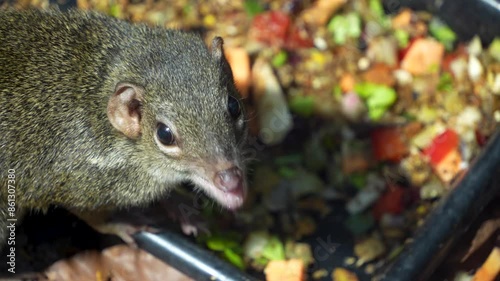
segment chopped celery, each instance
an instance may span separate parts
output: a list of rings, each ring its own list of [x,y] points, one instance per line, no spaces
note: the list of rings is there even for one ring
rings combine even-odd
[[[435,19],[432,19],[429,25],[429,30],[433,37],[435,37],[438,41],[442,43],[449,52],[453,49],[453,45],[457,38],[456,35],[451,28],[438,19],[434,18]]]
[[[439,82],[437,88],[440,91],[451,91],[453,88],[453,80],[451,74],[448,72],[444,72],[440,77]]]
[[[264,11],[264,9],[259,0],[245,0],[244,3],[244,8],[247,14],[251,17],[252,17]]]
[[[338,15],[332,18],[328,25],[327,30],[334,34],[334,39],[335,43],[341,45],[345,43],[348,38],[359,38],[362,32],[361,27],[361,20],[358,14],[353,12],[346,15]]]
[[[495,60],[500,61],[500,38],[498,37],[493,40],[488,49],[488,51],[489,55],[493,57]]]
[[[233,249],[231,249],[227,248],[229,249],[224,249],[224,255],[227,260],[231,263],[237,267],[242,270],[245,268],[244,262],[242,257],[236,253]]]
[[[283,243],[276,237],[272,237],[264,248],[262,254],[262,256],[269,259],[270,260],[284,260],[285,258],[285,252]]]
[[[292,98],[289,102],[289,107],[291,111],[296,113],[304,117],[310,117],[314,112],[314,97],[310,96],[303,96],[297,95]]]
[[[284,65],[287,61],[288,59],[288,55],[286,51],[281,50],[280,52],[273,57],[272,62],[271,62],[274,67],[280,67]]]
[[[407,32],[401,29],[396,29],[394,32],[394,36],[396,39],[400,48],[406,48],[408,45],[410,37],[410,34]]]
[[[360,83],[355,86],[355,90],[366,102],[368,109],[368,114],[371,120],[377,120],[381,118],[390,106],[394,104],[397,99],[397,95],[394,89],[386,86],[370,83]]]

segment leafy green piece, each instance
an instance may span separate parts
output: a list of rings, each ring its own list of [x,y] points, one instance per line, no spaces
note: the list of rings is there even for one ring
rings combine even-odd
[[[396,91],[392,88],[388,87],[384,85],[380,85],[372,83],[360,83],[355,86],[355,90],[358,95],[365,100],[368,108],[368,114],[371,120],[378,120],[382,117],[389,107],[393,105],[397,99]]]
[[[336,100],[339,101],[342,99],[342,90],[340,86],[340,85],[336,84],[333,90],[333,95]]]
[[[232,238],[234,237],[218,235],[214,235],[209,237],[208,237],[206,241],[206,244],[208,248],[214,251],[223,251],[226,249],[230,248],[234,249],[239,247],[240,245]]]
[[[264,248],[262,254],[262,256],[270,260],[284,260],[285,258],[285,251],[283,243],[276,237],[274,236],[270,238],[270,239],[266,246]]]
[[[282,50],[274,56],[271,62],[273,66],[277,68],[282,66],[286,63],[288,59],[288,55],[286,51]]]
[[[366,174],[362,173],[364,174],[352,174],[350,177],[350,181],[358,190],[363,189],[366,185]]]
[[[380,0],[370,0],[369,3],[369,7],[370,9],[374,14],[377,18],[381,19],[385,17],[385,14],[383,6]]]
[[[303,158],[301,154],[297,153],[293,153],[286,155],[277,157],[274,162],[278,165],[280,166],[294,164],[299,164],[302,162]]]
[[[190,4],[188,3],[183,6],[182,11],[183,15],[186,16],[192,13],[193,9],[193,6]]]
[[[313,115],[314,111],[314,97],[312,96],[305,96],[297,95],[292,98],[289,102],[289,106],[291,111],[303,117],[309,117]]]
[[[259,0],[245,0],[244,3],[244,8],[247,14],[251,17],[252,17],[264,11],[264,9]]]
[[[407,32],[401,29],[396,29],[394,32],[394,36],[396,39],[398,43],[399,48],[403,49],[407,47],[409,43],[410,38],[410,34]]]
[[[369,9],[371,10],[377,21],[382,27],[387,29],[391,27],[391,21],[389,17],[385,14],[384,8],[381,0],[370,0],[369,3]]]
[[[224,250],[224,257],[231,263],[240,269],[243,270],[245,269],[245,265],[242,257],[237,253],[233,250],[229,248],[228,248]]]
[[[121,5],[120,5],[117,3],[113,4],[112,4],[109,9],[109,15],[116,18],[122,18],[123,16],[122,10],[121,9]]]
[[[443,91],[447,92],[452,90],[453,88],[453,82],[452,75],[448,72],[444,72],[440,77],[439,82],[437,88],[439,91]]]
[[[356,39],[360,37],[362,31],[361,26],[361,19],[357,13],[352,12],[346,15],[335,15],[329,23],[327,27],[329,32],[333,33],[335,43],[339,45],[343,45],[347,40],[348,38],[352,38]]]
[[[446,50],[450,51],[453,49],[453,45],[457,38],[457,37],[453,30],[444,23],[438,19],[437,18],[433,18],[429,24],[429,30],[432,36],[434,37],[445,46]]]
[[[282,167],[280,167],[278,171],[279,175],[283,177],[288,179],[292,178],[296,175],[296,171],[294,169],[284,166]]]
[[[492,42],[489,47],[488,50],[489,55],[493,57],[495,60],[500,61],[500,38],[498,37],[496,37]]]

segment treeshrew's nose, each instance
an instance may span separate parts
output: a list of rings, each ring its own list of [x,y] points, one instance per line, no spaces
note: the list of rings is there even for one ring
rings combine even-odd
[[[226,192],[237,191],[241,189],[243,184],[242,172],[238,167],[234,166],[231,168],[217,172],[215,176],[214,182],[218,188]]]

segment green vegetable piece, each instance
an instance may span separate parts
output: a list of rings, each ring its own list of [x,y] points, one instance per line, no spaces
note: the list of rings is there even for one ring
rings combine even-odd
[[[260,257],[254,260],[255,264],[259,265],[263,267],[266,266],[269,261],[269,259],[262,257]]]
[[[380,120],[388,109],[389,108],[381,107],[377,107],[369,109],[368,115],[371,120],[375,121]]]
[[[450,51],[453,49],[453,45],[457,38],[456,34],[453,32],[454,31],[437,18],[433,18],[430,23],[429,26],[429,30],[432,36],[434,37],[445,46],[446,50]]]
[[[374,14],[377,18],[381,19],[385,17],[385,14],[383,6],[380,0],[370,0],[369,3],[369,7],[370,9]]]
[[[368,109],[368,114],[371,120],[379,120],[385,113],[394,103],[397,99],[397,95],[394,89],[386,86],[370,83],[360,83],[355,86],[355,90],[366,102]]]
[[[397,29],[394,31],[394,35],[398,43],[399,48],[401,48],[403,49],[407,47],[409,43],[410,35],[409,33],[401,29]]]
[[[115,3],[116,4],[112,4],[109,9],[109,15],[116,18],[122,18],[123,14],[121,8],[121,6],[119,4]]]
[[[366,174],[354,174],[350,176],[350,182],[359,190],[363,189],[366,185]]]
[[[309,117],[313,115],[314,111],[314,97],[312,96],[294,96],[289,102],[289,106],[291,111],[303,117]]]
[[[222,251],[226,248],[226,244],[224,240],[217,236],[212,236],[214,237],[209,237],[206,242],[207,247],[212,250],[215,251]]]
[[[384,86],[377,88],[368,99],[367,102],[369,109],[373,107],[388,107],[392,105],[393,105],[397,98],[397,95],[394,89]]]
[[[498,37],[493,40],[488,49],[488,51],[489,55],[495,59],[496,61],[500,61],[500,38]]]
[[[214,251],[223,251],[226,249],[230,248],[234,249],[239,247],[239,243],[231,239],[232,237],[221,236],[219,235],[215,235],[207,238],[206,244],[208,248]]]
[[[302,162],[303,158],[301,154],[297,153],[292,153],[294,154],[290,154],[282,156],[281,156],[275,159],[275,163],[280,166],[294,164],[299,164]]]
[[[245,0],[244,3],[244,8],[247,14],[251,17],[252,17],[264,11],[264,9],[259,0]]]
[[[234,251],[231,249],[225,249],[224,252],[224,257],[231,263],[240,269],[243,270],[245,269],[245,265],[242,257]]]
[[[277,68],[282,66],[286,63],[288,59],[288,55],[286,51],[282,50],[279,53],[274,56],[271,62],[273,66]]]
[[[339,101],[342,99],[342,90],[340,86],[341,85],[335,85],[334,89],[333,90],[333,95],[336,100]]]
[[[185,6],[184,4],[182,11],[184,15],[185,16],[191,14],[191,13],[193,9],[192,5],[190,4],[186,4]]]
[[[278,172],[281,177],[289,179],[294,177],[296,175],[296,171],[294,169],[284,166],[279,168]]]
[[[392,105],[396,101],[397,95],[394,89],[384,85],[380,85],[372,83],[366,83],[359,83],[355,85],[355,90],[358,95],[362,98],[366,100],[371,100],[372,105]]]
[[[262,256],[270,260],[284,260],[285,258],[285,251],[283,243],[277,238],[278,237],[272,236],[269,241],[262,251]]]
[[[375,222],[373,216],[369,213],[366,214],[359,214],[353,215],[347,218],[346,222],[345,220],[345,225],[353,235],[358,236],[366,233],[374,226]]]
[[[353,12],[346,15],[338,15],[332,18],[327,27],[328,31],[334,34],[334,40],[337,45],[342,45],[346,42],[348,38],[359,38],[362,32],[361,27],[361,20],[358,14]]]
[[[444,72],[440,77],[439,82],[437,88],[439,91],[443,91],[447,92],[452,90],[453,88],[453,80],[452,75],[448,72]]]

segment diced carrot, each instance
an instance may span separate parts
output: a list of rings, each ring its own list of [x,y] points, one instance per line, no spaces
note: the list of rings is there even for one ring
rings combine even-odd
[[[248,52],[244,48],[238,47],[230,47],[224,49],[225,56],[229,63],[232,71],[236,86],[243,98],[247,98],[249,88],[251,81],[250,58]]]
[[[355,79],[353,75],[349,73],[344,73],[346,74],[343,74],[340,80],[340,87],[343,93],[345,93],[350,92],[354,90],[355,83],[356,83]]]
[[[266,276],[266,281],[305,281],[305,270],[303,261],[299,259],[291,259],[289,260],[274,260],[269,262],[265,268],[264,272]]]
[[[363,73],[363,79],[367,82],[378,84],[385,85],[389,87],[393,87],[394,86],[396,81],[393,75],[392,74],[392,69],[388,66],[387,65],[382,63],[377,63],[379,64],[375,64],[369,69]]]
[[[401,68],[415,75],[420,75],[432,73],[439,71],[440,70],[445,48],[443,44],[440,43],[434,39],[428,38],[423,38],[415,40],[402,60],[401,64]]]
[[[396,16],[392,19],[392,26],[394,29],[398,29],[405,28],[409,26],[410,26],[412,17],[412,11],[409,9],[405,9],[402,11]]]
[[[473,281],[493,281],[498,276],[500,276],[500,249],[499,247],[495,247],[488,257],[486,261],[484,263],[478,270],[475,274],[473,278]]]

